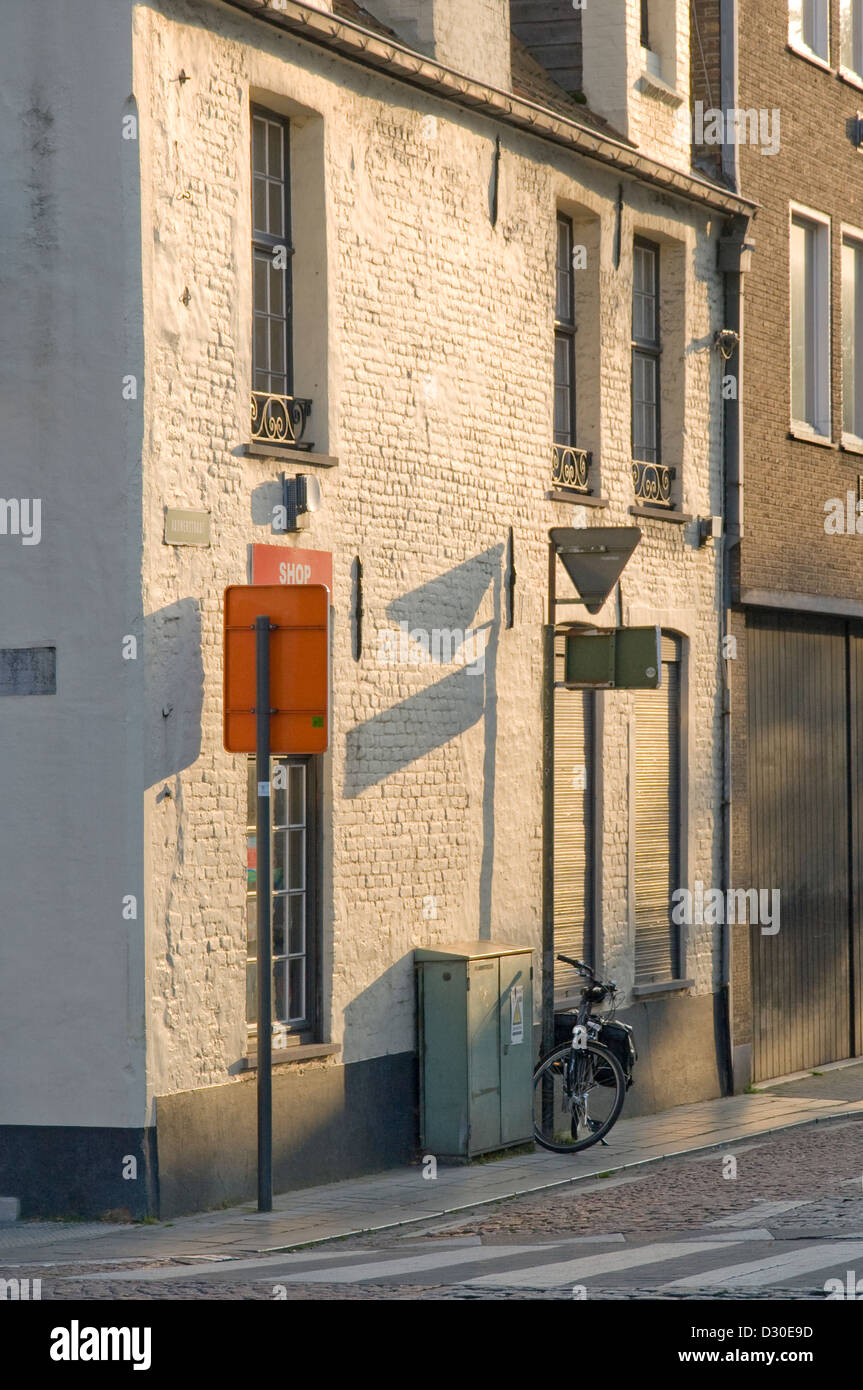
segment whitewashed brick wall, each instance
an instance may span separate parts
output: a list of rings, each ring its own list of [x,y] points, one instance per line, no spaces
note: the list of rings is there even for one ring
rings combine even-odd
[[[641,42],[640,5],[633,0],[597,4],[590,1],[583,10],[583,85],[588,104],[641,150],[666,163],[689,171],[691,164],[689,115],[690,63],[689,49],[690,29],[688,0],[650,0],[650,42],[662,65],[658,82],[648,74]]]
[[[273,540],[267,522],[280,463],[244,457],[250,384],[249,103],[251,97],[294,117],[305,159],[320,150],[320,167],[294,168],[295,185],[320,190],[319,242],[298,248],[295,276],[313,281],[323,312],[297,342],[297,378],[322,361],[313,430],[316,446],[338,456],[339,468],[320,473],[326,503],[298,544],[334,551],[335,660],[333,750],[325,765],[328,816],[323,910],[325,1003],[331,1032],[349,1062],[414,1046],[412,947],[478,935],[539,946],[541,891],[541,636],[547,581],[547,531],[554,524],[631,525],[629,314],[633,231],[661,239],[670,269],[665,314],[684,351],[664,358],[666,390],[681,401],[684,508],[700,514],[719,511],[719,439],[709,417],[719,384],[710,342],[721,309],[714,254],[718,225],[697,209],[627,184],[620,268],[612,255],[618,175],[503,130],[499,220],[491,227],[489,201],[495,126],[215,7],[166,2],[165,11],[136,9],[134,82],[141,123],[146,359],[143,585],[151,641],[147,648],[151,702],[172,703],[184,725],[152,749],[147,808],[149,1057],[152,1094],[223,1082],[244,1056],[245,765],[221,747],[221,604],[224,585],[245,581],[248,542]],[[689,638],[689,877],[715,883],[718,823],[716,553],[694,548],[694,528],[645,521],[644,540],[622,579],[624,617],[672,614]],[[591,514],[547,500],[551,436],[555,211],[559,201],[597,231],[587,271],[602,320],[579,327],[599,343],[597,380],[583,405],[610,507]],[[604,697],[603,963],[627,983],[632,958],[626,890],[629,696]],[[484,679],[450,668],[381,666],[376,631],[438,612],[443,627],[492,625]],[[164,504],[210,509],[214,538],[212,549],[166,548],[161,541]],[[359,553],[365,572],[365,651],[357,664],[350,647],[350,566]],[[502,628],[504,547],[512,524],[518,580],[515,627]],[[709,928],[691,941],[689,962],[700,992],[711,989],[715,961]],[[200,615],[201,651],[164,640],[165,625],[194,633]],[[437,920],[423,918],[423,898],[437,897]]]

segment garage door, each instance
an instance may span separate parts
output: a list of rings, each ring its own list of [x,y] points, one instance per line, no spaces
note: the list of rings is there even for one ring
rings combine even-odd
[[[860,909],[861,709],[863,690],[863,649],[859,629],[837,620],[755,612],[747,617],[748,691],[748,798],[750,817],[750,884],[736,886],[781,891],[781,925],[777,935],[764,935],[759,925],[752,926],[753,1066],[756,1080],[779,1076],[853,1055],[860,1047]]]

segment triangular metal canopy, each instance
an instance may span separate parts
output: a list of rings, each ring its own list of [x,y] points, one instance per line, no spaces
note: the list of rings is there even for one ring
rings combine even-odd
[[[552,528],[549,533],[550,539],[583,603],[592,614],[600,611],[641,538],[642,533],[639,527],[587,528]]]

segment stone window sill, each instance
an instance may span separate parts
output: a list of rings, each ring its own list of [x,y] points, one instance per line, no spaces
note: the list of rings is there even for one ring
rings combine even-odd
[[[803,442],[827,448],[834,449],[838,447],[829,436],[823,435],[801,425],[791,424],[787,437]]]
[[[842,81],[854,87],[859,90],[863,90],[863,76],[850,69],[840,65],[835,75]]]
[[[678,108],[684,104],[684,97],[675,89],[669,85],[662,79],[645,70],[638,79],[635,85],[640,92],[673,108]]]
[[[608,506],[608,501],[606,497],[563,490],[553,489],[546,494],[546,499],[578,506],[585,506],[599,508],[604,508]]]
[[[829,73],[834,73],[834,70],[829,61],[824,59],[806,46],[789,41],[786,50],[797,56]]]
[[[295,1063],[340,1054],[341,1046],[337,1044],[307,1044],[296,1046],[289,1046],[285,1048],[273,1048],[272,1058],[273,1066]],[[244,1070],[257,1070],[257,1054],[253,1052],[246,1056]]]
[[[316,453],[287,445],[282,446],[263,443],[257,441],[241,445],[241,452],[245,455],[258,458],[275,459],[283,461],[289,459],[299,464],[306,464],[322,467],[334,467],[338,465],[339,461],[337,457]]]
[[[671,508],[663,508],[633,505],[628,508],[631,515],[655,519],[673,524],[681,525],[693,521],[693,516]]]
[[[661,993],[672,992],[678,992],[693,988],[695,984],[694,979],[679,979],[641,985],[633,985],[631,992],[633,998],[657,995]]]
[[[841,442],[840,447],[843,451],[852,453],[858,455],[863,455],[863,439],[854,435],[843,433],[841,437]]]

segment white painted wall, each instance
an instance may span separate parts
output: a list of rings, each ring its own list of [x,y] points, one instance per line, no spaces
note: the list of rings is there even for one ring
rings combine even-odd
[[[690,43],[689,0],[649,0],[649,51],[642,48],[640,7],[639,3],[594,3],[585,6],[582,15],[583,53],[583,89],[589,106],[608,120],[625,137],[656,159],[687,170],[692,167],[689,133]]]
[[[443,65],[501,90],[510,90],[511,80],[510,0],[374,0],[371,11],[377,19],[392,28],[405,45],[431,57]]]
[[[42,543],[25,548],[16,537],[0,535],[0,647],[49,644],[57,647],[57,695],[0,698],[0,785],[3,805],[0,874],[0,1124],[131,1125],[144,1123],[142,810],[140,795],[143,661],[122,661],[122,635],[141,634],[139,459],[142,399],[123,401],[122,376],[135,373],[141,388],[139,146],[120,137],[131,91],[131,6],[119,0],[35,0],[4,5],[0,49],[0,372],[3,428],[2,495],[42,499]],[[123,921],[121,907],[126,893],[138,897],[138,921]]]
[[[636,231],[662,241],[669,350],[664,367],[672,460],[682,471],[686,510],[719,510],[719,439],[709,420],[719,383],[709,344],[721,310],[714,248],[719,225],[698,210],[627,183],[620,268],[613,264],[618,177],[515,133],[504,133],[498,225],[490,226],[489,197],[495,130],[491,124],[225,11],[191,5],[136,10],[135,87],[142,111],[145,250],[148,433],[145,451],[145,607],[149,613],[194,598],[202,609],[204,691],[201,756],[168,781],[174,795],[157,802],[161,781],[147,790],[148,850],[153,889],[149,922],[150,1084],[153,1094],[223,1081],[244,1056],[244,767],[220,748],[220,596],[224,584],[244,581],[247,543],[273,539],[267,520],[281,463],[243,458],[250,370],[248,106],[250,97],[298,120],[293,190],[309,190],[316,212],[299,209],[305,232],[295,262],[306,326],[296,343],[299,379],[327,382],[326,439],[316,399],[314,437],[341,461],[320,474],[326,502],[298,543],[335,551],[335,719],[328,779],[324,944],[326,1013],[345,1062],[410,1050],[415,1044],[413,946],[478,935],[540,946],[541,822],[540,672],[549,526],[556,524],[630,525],[629,415],[631,238]],[[690,867],[708,882],[715,873],[716,554],[694,549],[694,531],[647,521],[644,542],[624,575],[623,599],[685,614],[691,642]],[[551,432],[554,220],[558,203],[580,219],[590,256],[579,298],[585,441],[597,451],[608,511],[590,514],[547,500]],[[625,982],[632,974],[626,880],[628,696],[606,699],[603,937],[605,964]],[[375,633],[432,613],[441,626],[492,624],[485,680],[439,669],[380,665]],[[167,499],[214,513],[214,549],[165,552],[157,520]],[[359,553],[365,573],[365,653],[357,665],[350,651],[350,566]],[[518,592],[515,628],[501,630],[503,545],[514,523]],[[713,948],[709,931],[691,945],[699,992],[712,988]],[[434,698],[447,679],[459,688],[445,709]],[[193,197],[172,201],[176,167]],[[438,919],[422,917],[426,896],[437,897]],[[180,92],[172,80],[181,67],[191,76]],[[193,296],[187,311],[177,300],[187,283]]]

